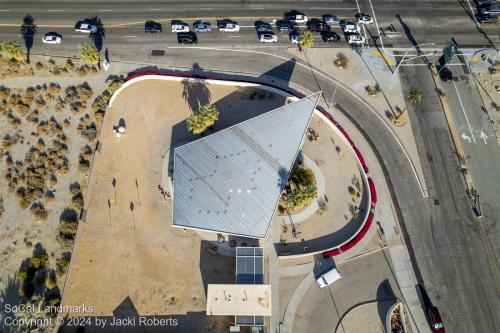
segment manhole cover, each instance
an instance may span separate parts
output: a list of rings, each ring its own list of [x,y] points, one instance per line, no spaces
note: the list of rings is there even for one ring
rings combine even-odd
[[[439,205],[440,201],[439,203],[439,199],[434,199],[434,205],[437,205],[435,206]]]
[[[165,51],[163,50],[152,50],[151,53],[152,56],[163,56],[165,55]]]

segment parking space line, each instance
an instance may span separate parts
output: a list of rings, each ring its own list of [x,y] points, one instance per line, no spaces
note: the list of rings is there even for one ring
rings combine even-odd
[[[455,83],[455,81],[452,81],[456,92],[464,115],[470,132],[474,143],[476,143],[476,140],[472,130],[472,128],[467,116],[466,112],[461,99],[459,92]]]

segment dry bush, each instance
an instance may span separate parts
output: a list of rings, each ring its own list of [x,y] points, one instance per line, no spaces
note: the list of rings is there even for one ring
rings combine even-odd
[[[342,69],[346,69],[348,68],[349,60],[343,53],[338,53],[337,57],[334,61],[335,66],[336,66]]]
[[[73,207],[78,211],[82,209],[84,205],[84,200],[83,196],[81,192],[79,192],[73,196],[71,202]]]
[[[40,96],[36,97],[34,101],[36,107],[41,108],[45,106],[47,104],[46,101],[45,101],[43,96]]]
[[[57,179],[56,175],[52,174],[49,178],[49,185],[50,187],[54,187],[57,183]]]
[[[24,93],[23,98],[24,102],[29,105],[31,105],[31,104],[35,98],[37,93],[35,89],[32,87],[28,87]]]
[[[79,183],[78,182],[74,182],[70,184],[69,187],[71,194],[75,195],[81,192],[81,187]]]
[[[65,208],[60,217],[59,230],[58,240],[62,243],[62,245],[68,246],[72,245],[75,239],[78,227],[78,213],[74,209],[70,208]]]
[[[93,92],[90,86],[85,82],[84,84],[79,85],[76,89],[80,98],[83,102],[87,101],[92,96]]]
[[[70,103],[70,111],[75,115],[83,111],[85,111],[86,107],[83,103],[79,101],[75,101],[75,102]]]
[[[35,109],[36,110],[31,111],[26,117],[26,121],[27,120],[31,123],[35,125],[38,124],[39,120],[39,111]]]
[[[67,118],[65,119],[64,119],[63,123],[63,127],[65,128],[69,128],[71,124],[70,120]]]
[[[44,195],[45,202],[48,203],[53,202],[53,201],[55,197],[53,191],[49,190],[47,190]]]
[[[41,62],[37,62],[35,65],[36,70],[40,71],[44,69],[44,67],[42,63]]]
[[[25,209],[29,207],[31,203],[30,199],[27,195],[27,192],[25,188],[23,187],[19,187],[16,192],[16,197],[21,208],[21,209]]]
[[[30,211],[31,213],[37,221],[45,221],[47,218],[47,211],[41,202],[36,202],[38,203],[35,203],[31,206]]]
[[[89,161],[82,158],[80,158],[79,162],[79,166],[78,168],[79,172],[84,173],[88,171],[90,167],[90,163]]]
[[[81,132],[81,136],[85,138],[87,141],[92,142],[97,138],[97,131],[96,126],[94,122],[91,123],[85,126]]]
[[[8,134],[7,134],[3,137],[2,142],[2,147],[5,149],[9,149],[11,146],[13,142],[13,138]]]
[[[75,66],[71,59],[67,59],[65,66],[65,68],[69,71],[73,71],[75,68]]]
[[[3,213],[4,215],[5,210],[3,202],[3,198],[1,196],[0,199],[0,217],[2,217]]]
[[[48,121],[42,120],[40,120],[36,128],[36,133],[40,135],[42,134],[46,134],[48,133],[49,125]]]
[[[92,148],[88,145],[86,145],[81,149],[81,153],[80,155],[82,159],[87,160],[91,160],[92,156],[93,156],[93,152]]]
[[[66,158],[60,158],[57,164],[57,174],[62,175],[67,174],[69,170],[69,166],[68,161]]]
[[[78,68],[77,72],[79,76],[85,76],[91,72],[91,68],[87,65],[83,65]]]
[[[53,95],[60,93],[61,89],[60,85],[56,83],[50,83],[48,88],[48,92]]]
[[[4,86],[0,86],[0,99],[5,100],[3,99],[8,99],[11,93],[11,89]]]

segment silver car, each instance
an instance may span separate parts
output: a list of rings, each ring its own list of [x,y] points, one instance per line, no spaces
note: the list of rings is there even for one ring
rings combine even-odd
[[[193,31],[198,32],[211,32],[211,28],[212,28],[211,24],[207,22],[196,22],[193,26]]]
[[[61,44],[62,42],[62,36],[54,32],[49,32],[44,35],[42,39],[43,44]]]

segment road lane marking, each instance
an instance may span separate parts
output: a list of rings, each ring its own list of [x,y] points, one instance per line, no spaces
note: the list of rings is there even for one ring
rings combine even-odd
[[[482,130],[480,135],[481,139],[483,139],[484,143],[487,144],[487,141],[488,137]]]
[[[150,11],[164,11],[164,9],[155,8],[151,8],[151,9],[148,10]]]
[[[464,133],[463,132],[461,136],[462,138],[463,139],[469,142],[470,143],[472,143],[470,137]]]
[[[250,7],[251,10],[263,10],[266,8],[262,7]]]
[[[204,7],[199,9],[202,10],[212,10],[215,8],[211,8],[207,7],[209,8]]]
[[[48,12],[63,12],[66,10],[60,9],[49,9]]]
[[[9,12],[12,10],[4,9],[0,9],[0,12]]]
[[[455,83],[455,81],[452,81],[457,94],[458,98],[459,101],[464,115],[470,132],[474,143],[476,143],[476,140],[472,130],[471,125],[469,121],[465,110],[460,96],[459,92]]]
[[[137,36],[130,36],[126,35],[128,36],[122,36],[125,38],[137,38]]]
[[[357,9],[354,7],[311,7],[307,9],[314,10],[350,10]]]
[[[114,10],[112,9],[100,9],[99,12],[111,12]]]
[[[88,36],[84,35],[70,35],[70,37],[75,38],[86,38],[87,37],[88,39]]]

